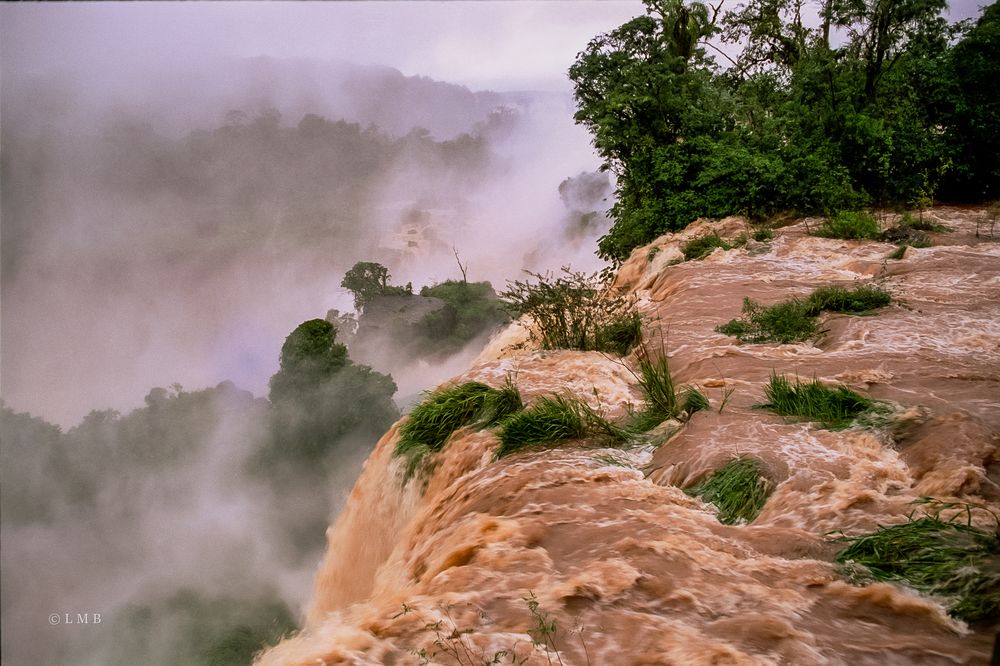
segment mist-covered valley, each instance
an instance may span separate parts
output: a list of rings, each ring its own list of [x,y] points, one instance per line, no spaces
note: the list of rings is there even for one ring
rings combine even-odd
[[[244,663],[262,645],[297,627],[324,544],[324,533],[369,452],[404,404],[465,366],[505,316],[498,307],[444,344],[408,348],[413,329],[380,327],[374,315],[358,320],[351,294],[340,283],[356,262],[378,262],[391,272],[391,282],[414,289],[481,284],[488,301],[523,269],[546,270],[571,260],[576,268],[597,269],[593,240],[607,228],[609,185],[582,129],[572,126],[571,98],[564,92],[482,92],[381,66],[292,58],[255,57],[204,62],[197,73],[160,68],[143,80],[10,68],[4,82],[2,137],[2,315],[3,659],[12,664]],[[305,390],[276,394],[274,379],[284,371],[283,343],[300,323],[329,315],[341,329],[325,331],[332,349],[351,347]]]

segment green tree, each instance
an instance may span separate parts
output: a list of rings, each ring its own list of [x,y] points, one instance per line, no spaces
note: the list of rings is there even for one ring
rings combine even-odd
[[[411,288],[391,286],[390,281],[391,277],[387,268],[377,262],[357,262],[345,275],[341,283],[342,287],[353,293],[355,309],[362,310],[364,306],[380,296],[387,295],[399,295],[413,293]]]
[[[397,388],[391,377],[374,371],[369,367],[352,363],[343,344],[336,342],[336,328],[325,320],[313,319],[300,324],[286,339],[281,351],[280,370],[270,379],[270,398],[272,405],[272,436],[264,453],[264,462],[286,464],[296,468],[306,467],[318,472],[335,462],[335,452],[345,437],[354,436],[371,438],[381,435],[398,416],[398,410],[391,399]]]
[[[330,378],[348,363],[347,347],[336,342],[336,330],[333,325],[323,319],[314,319],[301,323],[286,339],[280,352],[280,370],[270,379],[270,398],[273,404],[288,399],[298,399],[301,394],[310,391]]]
[[[975,25],[950,52],[948,62],[953,94],[946,101],[945,121],[948,128],[946,136],[952,168],[946,179],[945,192],[950,198],[966,201],[981,201],[1000,198],[1000,75],[1000,4],[994,3],[987,7]]]

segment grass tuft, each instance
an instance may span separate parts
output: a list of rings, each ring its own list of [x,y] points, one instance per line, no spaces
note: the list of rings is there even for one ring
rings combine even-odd
[[[774,231],[769,227],[757,227],[750,236],[755,242],[763,242],[771,240],[774,238]]]
[[[508,375],[503,386],[498,389],[492,389],[484,395],[482,407],[477,416],[478,420],[477,425],[481,428],[489,428],[497,425],[510,415],[523,409],[523,403],[520,392]]]
[[[891,295],[879,286],[863,285],[849,289],[834,284],[816,289],[806,300],[793,299],[770,306],[763,306],[748,298],[744,299],[741,317],[714,328],[717,332],[734,337],[745,343],[774,343],[785,344],[803,341],[817,336],[820,332],[814,318],[824,311],[864,315],[891,303]]]
[[[706,481],[687,490],[688,495],[700,497],[703,501],[714,504],[718,509],[718,520],[724,524],[751,523],[759,514],[774,488],[773,482],[766,476],[761,462],[751,458],[738,458],[731,461],[711,475]]]
[[[852,314],[868,314],[879,308],[887,306],[891,301],[891,295],[881,287],[874,285],[860,285],[850,290],[837,284],[817,288],[806,301],[807,310],[810,315],[815,316],[822,311],[828,311]]]
[[[714,232],[706,235],[694,238],[683,244],[680,248],[684,256],[685,260],[699,260],[705,258],[717,248],[721,248],[727,250],[732,247]]]
[[[666,420],[679,417],[686,412],[688,417],[698,411],[709,408],[709,401],[696,387],[688,386],[679,391],[674,383],[666,354],[662,354],[655,359],[651,358],[644,346],[639,352],[639,372],[633,373],[637,379],[644,396],[643,407],[632,415],[627,427],[631,433],[643,433],[651,430]]]
[[[470,382],[437,390],[414,408],[400,429],[400,436],[393,453],[394,456],[404,456],[406,460],[404,482],[413,476],[428,455],[441,450],[451,435],[459,428],[475,423],[482,428],[494,426],[523,407],[519,390],[508,377],[503,387],[496,389],[479,382]]]
[[[844,211],[828,219],[814,232],[816,236],[849,240],[874,240],[880,238],[882,232],[877,221],[871,214],[861,211]]]
[[[773,411],[781,415],[799,417],[819,422],[827,429],[841,429],[847,427],[856,417],[869,410],[878,409],[879,403],[857,393],[844,386],[830,388],[817,381],[802,383],[797,377],[793,385],[785,376],[772,373],[769,383],[765,387],[765,395],[768,402],[759,406]]]
[[[945,598],[949,614],[966,621],[974,621],[995,618],[1000,614],[1000,530],[991,532],[952,520],[941,520],[939,512],[893,526],[881,527],[873,533],[841,539],[851,543],[837,554],[836,559],[851,568],[859,565],[864,568],[859,576],[856,571],[854,577],[859,583],[871,580],[900,582],[924,593]]]
[[[817,336],[819,330],[807,304],[797,299],[787,301],[771,306],[764,306],[748,298],[744,298],[741,317],[716,327],[717,332],[737,338],[742,342],[753,343],[764,343],[773,342],[783,344],[798,342]]]
[[[511,415],[502,422],[498,434],[501,444],[494,457],[498,459],[527,447],[537,445],[550,445],[566,440],[599,437],[614,441],[624,441],[629,436],[625,431],[610,423],[582,400],[557,395],[543,397],[527,408]]]

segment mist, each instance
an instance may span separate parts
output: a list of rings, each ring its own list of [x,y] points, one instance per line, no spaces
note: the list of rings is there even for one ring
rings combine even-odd
[[[317,98],[308,114],[299,109],[302,97],[288,91],[271,90],[264,107],[251,95],[222,98],[203,123],[184,132],[122,109],[85,110],[79,118],[66,109],[57,122],[42,123],[26,106],[32,99],[72,99],[72,85],[48,80],[36,96],[5,98],[3,206],[3,395],[7,403],[69,427],[94,407],[133,408],[151,385],[177,382],[187,387],[207,386],[229,379],[259,395],[273,372],[281,340],[298,321],[350,304],[339,280],[356,260],[374,260],[390,267],[396,280],[423,285],[458,276],[453,251],[469,264],[470,278],[502,284],[523,269],[546,268],[546,254],[594,267],[591,238],[578,238],[567,249],[563,229],[567,210],[557,191],[562,179],[598,167],[584,132],[572,124],[572,104],[565,93],[473,93],[462,87],[404,76],[388,69],[256,59],[236,67],[257,94],[272,77],[286,85],[300,79],[303,96],[317,78],[334,83],[336,105]],[[424,213],[435,237],[412,247],[399,238],[402,224],[415,213]],[[170,95],[151,107],[161,114],[198,93]],[[294,101],[283,105],[279,91]]]
[[[398,405],[462,370],[487,340],[488,331],[453,353],[422,358],[393,352],[393,339],[357,341],[347,366],[316,389],[330,412],[317,421],[309,402],[276,404],[266,400],[286,336],[301,322],[354,307],[340,280],[357,261],[378,261],[390,269],[394,283],[428,286],[465,276],[500,290],[524,270],[599,269],[593,242],[606,228],[611,187],[583,129],[575,126],[566,68],[591,36],[642,12],[640,3],[598,3],[91,4],[0,6],[0,449],[2,484],[3,659],[12,663],[93,664],[225,663],[246,648],[246,636],[275,640],[297,624],[325,544],[324,531],[341,506],[367,454],[400,411],[389,401],[391,385]],[[320,453],[296,451],[294,436],[313,428],[331,428]],[[91,614],[89,625],[49,622],[50,614]]]

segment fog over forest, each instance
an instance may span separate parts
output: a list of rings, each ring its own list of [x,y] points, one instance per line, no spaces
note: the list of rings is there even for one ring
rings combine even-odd
[[[456,354],[417,359],[391,353],[392,344],[355,340],[375,372],[343,358],[310,388],[275,394],[283,341],[302,322],[353,310],[352,295],[339,284],[356,261],[382,262],[397,285],[429,286],[462,277],[456,252],[471,281],[490,281],[498,291],[528,270],[601,268],[592,248],[606,228],[609,187],[583,129],[576,127],[565,69],[593,33],[641,11],[639,3],[413,6],[388,3],[321,5],[228,4],[8,6],[2,7],[2,168],[0,408],[3,542],[2,649],[4,662],[68,664],[244,663],[257,648],[298,625],[329,525],[369,450],[411,397],[454,374],[478,352],[482,335]],[[51,625],[52,613],[101,613],[101,625]]]
[[[151,385],[174,383],[195,388],[228,379],[259,394],[276,365],[281,340],[298,321],[350,305],[338,282],[356,260],[386,263],[398,283],[429,284],[459,275],[452,248],[470,265],[471,278],[499,283],[517,275],[517,268],[545,269],[546,244],[564,250],[563,224],[568,211],[557,193],[561,180],[596,167],[582,131],[572,126],[570,99],[561,93],[473,93],[463,87],[403,75],[389,68],[258,58],[223,64],[220,75],[233,89],[217,102],[203,90],[183,90],[150,107],[163,114],[176,102],[201,123],[182,131],[125,109],[63,109],[59,122],[45,122],[24,106],[37,98],[55,106],[74,98],[73,82],[33,81],[30,95],[11,97],[5,111],[3,266],[4,312],[4,397],[9,404],[70,426],[94,407],[132,408]],[[403,225],[417,216],[429,229],[416,246],[402,239]],[[577,241],[579,261],[590,264],[594,231]]]

